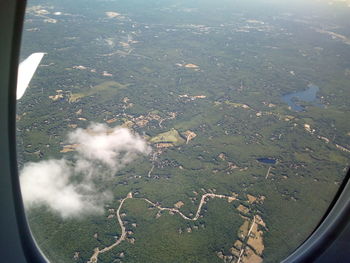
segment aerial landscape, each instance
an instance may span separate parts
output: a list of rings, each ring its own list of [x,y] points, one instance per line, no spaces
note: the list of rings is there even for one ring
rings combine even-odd
[[[40,65],[23,96],[17,102],[17,154],[22,192],[28,222],[37,245],[51,263],[160,262],[241,263],[280,262],[301,245],[316,228],[329,207],[349,167],[350,161],[350,1],[299,0],[291,2],[268,0],[163,0],[75,0],[30,0],[27,6],[22,38],[21,61],[36,52],[42,52]]]

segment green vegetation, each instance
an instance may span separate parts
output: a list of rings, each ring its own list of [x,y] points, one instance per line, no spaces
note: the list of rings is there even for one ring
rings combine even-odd
[[[150,139],[150,142],[153,143],[170,143],[176,146],[183,144],[185,141],[178,132],[177,130],[173,129],[170,130],[170,131],[162,133]]]
[[[340,12],[335,6],[324,9],[321,3],[308,3],[319,16],[310,18],[308,12],[295,8],[292,17],[287,5],[269,4],[262,0],[253,5],[250,1],[234,1],[222,0],[221,4],[211,1],[110,1],[104,2],[86,1],[36,0],[29,4],[51,12],[46,16],[57,19],[56,23],[45,22],[45,17],[33,11],[27,12],[23,38],[22,57],[39,50],[47,53],[23,99],[18,102],[18,154],[20,169],[25,162],[59,158],[73,159],[73,153],[60,153],[68,132],[78,128],[86,128],[90,122],[106,123],[111,126],[123,125],[148,138],[153,150],[152,154],[138,159],[117,172],[112,181],[100,185],[113,192],[113,201],[105,205],[105,214],[64,220],[45,206],[28,210],[28,220],[37,243],[52,263],[87,262],[96,247],[102,248],[111,245],[122,232],[115,217],[108,219],[108,209],[117,209],[121,200],[131,191],[136,198],[127,200],[121,210],[129,238],[113,249],[99,256],[98,262],[225,262],[218,255],[232,256],[231,249],[235,241],[239,239],[238,230],[246,219],[251,223],[255,215],[260,215],[267,226],[257,228],[263,232],[264,251],[260,256],[266,262],[278,262],[299,246],[312,232],[327,209],[349,166],[350,132],[349,118],[350,46],[315,30],[316,26],[338,25],[339,33],[349,36],[348,18],[350,10]],[[238,199],[230,203],[223,199],[211,198],[203,207],[200,218],[196,221],[189,221],[165,211],[157,218],[158,210],[139,198],[145,198],[171,209],[180,201],[184,203],[178,210],[190,217],[196,214],[201,197],[205,192],[231,196],[235,193]],[[312,82],[321,89],[317,95],[323,106],[298,101],[307,110],[298,112],[291,110],[281,99],[282,95],[304,89]],[[271,166],[255,161],[262,157],[274,158],[278,162]],[[187,143],[184,133],[189,130],[197,135]],[[121,16],[109,18],[105,15],[107,11],[119,12]],[[249,213],[239,212],[237,208],[240,204],[248,207]],[[247,194],[253,195],[261,201],[248,202]],[[49,97],[62,94],[56,101]],[[184,67],[194,63],[198,68]],[[52,15],[59,11],[65,15]],[[74,259],[76,251],[80,255]]]
[[[115,81],[106,81],[99,84],[90,88],[86,88],[82,91],[78,93],[73,93],[69,95],[69,97],[68,101],[71,102],[76,102],[77,100],[87,96],[91,96],[97,94],[107,94],[112,96],[116,94],[116,92],[120,89],[124,89],[128,87],[128,85],[121,84]]]

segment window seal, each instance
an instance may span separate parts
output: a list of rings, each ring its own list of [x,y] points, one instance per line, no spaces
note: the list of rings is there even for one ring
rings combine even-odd
[[[17,76],[19,61],[21,43],[26,5],[28,1],[24,0],[18,0],[14,1],[8,0],[14,7],[13,21],[8,21],[9,23],[14,22],[11,42],[12,46],[10,47],[11,51],[10,59],[11,59],[9,66],[10,70],[8,93],[8,119],[7,121],[8,125],[9,157],[10,173],[12,185],[12,195],[16,217],[17,225],[19,233],[19,238],[21,242],[23,252],[27,262],[44,263],[49,262],[40,250],[35,241],[31,233],[26,217],[20,189],[20,183],[18,173],[16,145],[16,96]]]

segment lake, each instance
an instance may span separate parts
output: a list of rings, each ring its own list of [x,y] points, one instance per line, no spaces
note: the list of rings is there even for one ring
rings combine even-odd
[[[313,84],[308,84],[308,89],[301,91],[286,94],[282,96],[282,101],[286,103],[290,106],[292,110],[297,111],[305,111],[305,107],[302,106],[298,104],[298,101],[308,102],[312,102],[314,106],[322,106],[321,102],[317,99],[317,92],[319,91],[319,87]]]
[[[264,158],[257,158],[256,160],[262,163],[269,164],[276,164],[277,160],[276,162],[276,159],[263,157]]]

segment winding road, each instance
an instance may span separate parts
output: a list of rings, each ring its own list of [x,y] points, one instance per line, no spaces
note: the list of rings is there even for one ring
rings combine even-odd
[[[184,220],[194,221],[198,220],[202,208],[205,203],[207,198],[215,198],[226,199],[231,202],[237,199],[235,196],[229,196],[210,193],[203,194],[200,201],[195,217],[191,218],[183,214],[182,212],[175,208],[168,208],[160,206],[146,198],[134,198],[131,191],[124,199],[122,199],[116,212],[116,216],[119,224],[122,231],[121,236],[111,245],[100,250],[98,247],[94,249],[94,252],[90,259],[87,263],[97,263],[99,255],[108,251],[119,245],[123,241],[126,239],[127,235],[126,229],[120,215],[120,211],[124,203],[128,199],[142,199],[156,208],[160,211],[170,211],[179,214]]]

